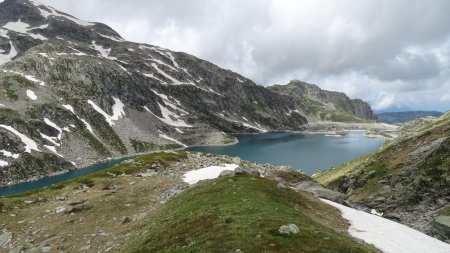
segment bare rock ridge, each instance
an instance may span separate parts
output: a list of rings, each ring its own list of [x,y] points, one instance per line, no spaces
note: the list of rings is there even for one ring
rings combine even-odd
[[[260,132],[276,130],[303,130],[309,119],[315,120],[318,112],[311,113],[310,108],[302,108],[302,103],[307,104],[296,96],[282,94],[257,85],[247,78],[185,53],[175,52],[155,46],[125,41],[121,36],[107,25],[83,21],[33,0],[4,0],[0,6],[0,185],[28,180],[71,169],[109,158],[157,150],[170,149],[193,145],[233,143],[234,139],[229,133]],[[349,118],[359,121],[372,118],[361,116],[368,110],[363,102],[352,102],[347,109],[355,113]]]
[[[369,104],[359,99],[350,99],[346,94],[339,92],[323,90],[316,85],[296,80],[294,80],[286,85],[275,85],[267,87],[271,90],[276,92],[294,97],[296,101],[296,107],[298,111],[307,116],[308,120],[313,121],[318,121],[325,120],[329,121],[350,122],[364,121],[365,120],[373,121],[377,119],[371,109]]]

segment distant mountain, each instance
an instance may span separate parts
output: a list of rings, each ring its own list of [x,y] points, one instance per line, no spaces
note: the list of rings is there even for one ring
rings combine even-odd
[[[407,111],[403,112],[387,112],[375,114],[380,122],[392,124],[397,123],[402,123],[413,120],[418,118],[430,116],[435,117],[439,117],[443,115],[443,113],[435,111]]]
[[[277,85],[269,86],[268,89],[278,93],[294,97],[296,110],[307,117],[309,121],[325,121],[348,122],[356,122],[373,121],[377,119],[371,109],[369,104],[359,99],[350,99],[346,94],[339,92],[323,90],[316,85],[296,80],[294,80],[286,85]]]

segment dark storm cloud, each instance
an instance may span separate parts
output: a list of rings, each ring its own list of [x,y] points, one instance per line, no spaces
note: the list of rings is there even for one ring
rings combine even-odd
[[[124,1],[120,0],[45,0],[44,2],[82,19],[102,22],[108,24],[129,40],[159,45],[170,49],[188,52],[245,75],[260,84],[282,83],[294,78],[317,83],[324,88],[343,91],[354,97],[361,97],[369,101],[378,109],[394,106],[424,107],[427,103],[433,108],[443,110],[450,109],[449,59],[450,33],[450,0],[395,0],[335,0],[331,1],[317,0],[231,0],[227,1],[211,0]]]

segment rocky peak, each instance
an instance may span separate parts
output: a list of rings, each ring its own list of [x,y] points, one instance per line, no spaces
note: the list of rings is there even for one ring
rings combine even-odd
[[[350,99],[345,93],[325,90],[316,85],[297,80],[292,80],[286,85],[278,85],[270,86],[269,89],[276,92],[294,97],[297,101],[298,109],[304,112],[312,121],[319,120],[343,121],[373,120],[377,120],[371,109],[369,104],[359,99]]]

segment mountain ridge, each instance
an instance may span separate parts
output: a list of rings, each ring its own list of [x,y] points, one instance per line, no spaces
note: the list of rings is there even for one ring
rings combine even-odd
[[[278,85],[268,86],[268,89],[278,93],[293,96],[296,101],[297,110],[302,111],[307,117],[309,121],[328,121],[347,122],[370,121],[378,120],[371,109],[368,103],[360,99],[350,99],[345,93],[334,91],[330,91],[322,89],[317,85],[308,83],[298,80],[293,80],[285,85]]]

